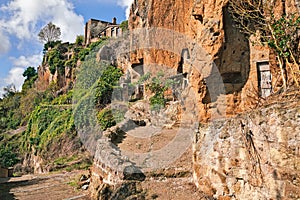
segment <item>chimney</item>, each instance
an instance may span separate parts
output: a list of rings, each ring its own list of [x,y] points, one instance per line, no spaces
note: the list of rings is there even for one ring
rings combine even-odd
[[[114,26],[117,22],[117,20],[115,16],[112,20],[112,24],[114,24]]]

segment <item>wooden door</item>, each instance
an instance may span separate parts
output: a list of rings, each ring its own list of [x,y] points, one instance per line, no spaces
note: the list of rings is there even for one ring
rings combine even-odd
[[[264,98],[265,98],[271,95],[272,89],[272,77],[270,69],[269,64],[268,62],[262,62],[257,64],[258,72],[258,84],[260,92],[260,95]]]

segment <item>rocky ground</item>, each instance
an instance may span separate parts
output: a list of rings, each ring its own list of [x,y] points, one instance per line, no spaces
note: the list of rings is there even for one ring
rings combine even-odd
[[[145,170],[146,179],[140,183],[145,195],[145,199],[169,200],[192,199],[190,200],[199,199],[208,199],[202,193],[197,190],[192,178],[192,147],[191,142],[184,152],[175,159],[164,167],[150,170]],[[153,130],[155,128],[147,127],[141,127],[128,132],[123,140],[118,146],[123,151],[141,153],[145,153],[162,149],[169,144],[173,142],[177,135],[182,131],[178,128]],[[140,136],[146,136],[148,133],[147,137],[143,138]],[[152,132],[153,134],[150,136],[148,134]],[[139,134],[140,138],[137,137]]]
[[[37,175],[27,175],[19,177],[5,178],[0,178],[0,200],[11,200],[15,199],[22,200],[64,200],[88,200],[89,198],[87,191],[83,191],[79,189],[76,189],[75,183],[77,182],[82,174],[86,174],[89,172],[83,171],[76,171],[72,172],[56,173],[51,174]]]
[[[190,177],[176,178],[157,177],[159,178],[153,178],[147,179],[143,182],[142,183],[142,187],[146,192],[145,200],[146,199],[167,200],[203,200],[208,199],[206,196],[199,192],[195,185]]]

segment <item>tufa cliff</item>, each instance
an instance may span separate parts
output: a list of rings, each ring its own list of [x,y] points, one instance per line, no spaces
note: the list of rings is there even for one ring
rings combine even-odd
[[[129,34],[124,41],[118,41],[106,49],[110,56],[100,51],[99,58],[110,57],[112,63],[116,63],[124,72],[131,83],[148,73],[156,74],[162,70],[169,79],[182,78],[180,95],[175,94],[164,110],[159,113],[151,112],[145,103],[151,94],[144,93],[145,101],[131,102],[124,121],[103,133],[105,139],[100,139],[97,145],[91,177],[91,194],[96,199],[254,199],[299,199],[299,127],[299,94],[291,95],[292,101],[285,104],[274,104],[262,108],[258,108],[270,95],[280,90],[280,71],[276,65],[276,59],[273,52],[267,46],[258,44],[259,38],[248,38],[237,29],[228,8],[228,0],[166,0],[134,0],[129,19]],[[147,168],[147,162],[155,157],[157,161],[163,162],[170,151],[164,149],[168,142],[183,132],[185,137],[182,141],[187,141],[192,138],[191,144],[181,156],[171,158],[174,162],[160,168]],[[290,0],[282,1],[274,0],[274,14],[279,16],[283,14],[297,12],[297,2]],[[139,155],[148,153],[152,155],[138,160]],[[132,157],[125,155],[129,150],[137,154]],[[148,133],[148,135],[143,143],[139,137]],[[181,141],[173,151],[179,153]],[[163,154],[154,154],[163,148]],[[156,134],[151,135],[152,131],[158,127]],[[173,120],[173,123],[165,124]]]
[[[83,114],[70,119],[70,128],[75,137],[78,120],[83,120],[82,133],[86,138],[80,141],[89,149],[95,150],[91,179],[90,191],[93,198],[98,199],[269,199],[298,199],[300,190],[299,181],[299,149],[300,143],[299,132],[299,96],[297,91],[289,97],[292,101],[280,104],[276,103],[260,108],[259,106],[267,101],[270,95],[280,91],[281,82],[274,52],[259,42],[259,38],[253,36],[249,38],[236,28],[227,0],[135,0],[132,5],[129,20],[129,34],[108,42],[104,46],[93,42],[108,34],[117,33],[115,22],[109,30],[92,37],[88,27],[102,22],[94,19],[87,23],[85,39],[90,46],[98,47],[97,52],[90,53],[89,58],[85,60],[89,46],[73,44],[59,44],[54,48],[50,48],[38,70],[38,78],[36,85],[39,90],[51,90],[56,97],[69,91],[77,81],[92,88],[86,88],[77,101],[84,104],[77,106],[75,114]],[[92,86],[104,71],[93,71],[92,65],[104,60],[121,69],[123,75],[118,85],[109,84],[108,90],[122,91],[115,98],[111,91],[102,99],[109,100],[95,108]],[[156,92],[168,97],[164,108],[154,112],[149,104],[153,95],[140,80],[150,73],[157,76],[162,71],[168,80],[178,81],[178,87]],[[89,115],[107,114],[112,122],[112,109],[122,112],[122,122],[116,122],[104,131],[87,127]],[[297,12],[298,1],[288,0],[284,1],[274,0],[274,16],[280,16],[285,13],[293,13]],[[48,165],[38,157],[27,158],[37,164],[36,171],[41,171]],[[28,146],[34,153],[34,139],[29,135]],[[52,59],[64,60],[56,66],[51,65]],[[47,110],[55,119],[56,113],[46,106],[43,110]],[[81,148],[81,144],[69,146],[75,152],[77,147]],[[38,123],[39,119],[32,118],[32,122]],[[44,113],[37,109],[36,114]],[[66,104],[72,104],[70,98]],[[117,104],[110,104],[116,99]],[[64,112],[62,107],[57,112]],[[66,145],[62,142],[61,147]]]
[[[199,118],[200,122],[207,122],[210,118],[214,118],[216,112],[222,113],[221,116],[232,116],[236,114],[250,109],[256,106],[259,99],[264,98],[270,94],[270,91],[277,91],[280,87],[280,72],[275,62],[274,54],[269,50],[267,46],[259,45],[256,38],[248,38],[235,27],[232,17],[228,10],[228,0],[211,0],[165,1],[135,0],[131,9],[131,14],[129,18],[129,27],[131,31],[142,29],[161,28],[166,29],[175,35],[173,43],[169,43],[170,48],[166,50],[158,49],[134,49],[130,56],[129,60],[131,65],[141,63],[145,66],[153,63],[175,69],[178,74],[182,73],[187,75],[190,85],[193,89],[198,102]],[[273,10],[275,15],[281,16],[284,13],[293,13],[297,12],[297,1],[289,0],[283,2],[278,0],[273,2],[274,6]],[[189,40],[192,45],[177,45],[182,40]],[[202,55],[192,55],[196,48],[201,48]],[[217,88],[218,80],[214,80],[214,76],[221,80],[223,89]],[[191,58],[186,57],[183,53],[177,54],[187,48]],[[157,35],[156,41],[164,41],[167,36],[161,36]],[[205,69],[210,64],[215,65],[215,69]],[[202,57],[205,62],[198,62],[196,57]],[[217,111],[215,109],[220,104],[225,104],[226,108],[219,107]],[[185,70],[187,62],[190,66],[191,70]],[[267,80],[261,77],[268,76]],[[215,94],[211,94],[215,91],[220,91]],[[176,36],[184,34],[184,37]],[[267,91],[261,89],[265,87]],[[210,58],[203,58],[205,56]]]
[[[264,108],[242,114],[232,119],[227,119],[217,120],[207,125],[203,125],[199,130],[195,137],[193,148],[194,154],[193,158],[195,182],[199,189],[207,194],[218,198],[239,199],[300,199],[300,194],[299,153],[300,132],[299,128],[300,118],[300,110],[299,104],[290,103],[283,103],[273,104]],[[300,101],[297,97],[294,101]]]

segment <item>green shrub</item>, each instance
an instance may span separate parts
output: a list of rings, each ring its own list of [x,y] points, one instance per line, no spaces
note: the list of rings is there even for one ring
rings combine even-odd
[[[54,105],[58,105],[71,104],[72,102],[73,95],[73,91],[71,90],[66,94],[64,94],[59,96],[52,101],[53,106]]]
[[[116,125],[116,122],[114,118],[112,110],[107,108],[105,108],[103,109],[99,112],[97,117],[98,121],[99,124],[102,130],[106,130],[106,129]]]
[[[64,64],[65,67],[71,67],[72,68],[76,67],[77,61],[78,58],[76,57],[72,57],[71,59],[66,61]]]
[[[90,49],[88,48],[84,48],[80,50],[78,54],[78,57],[80,61],[84,61],[85,60],[85,56],[86,56],[90,53]]]
[[[55,48],[55,49],[50,50],[47,55],[48,55],[48,59],[47,61],[49,65],[49,69],[51,73],[51,74],[55,74],[56,70],[60,70],[62,73],[64,70],[64,63],[65,61],[62,52],[57,49],[59,48]]]
[[[175,84],[175,83],[173,80],[164,78],[164,74],[161,72],[160,71],[157,75],[157,76],[151,78],[151,74],[148,73],[141,77],[139,81],[138,82],[139,84],[144,83],[147,89],[151,91],[153,94],[153,96],[148,100],[150,100],[150,104],[151,110],[158,110],[164,108],[166,104],[167,100],[164,95],[164,94],[167,90],[171,88],[171,86]]]
[[[153,96],[149,99],[150,101],[150,106],[151,110],[159,110],[165,107],[166,101],[163,94],[159,93],[158,94],[154,94],[154,96]]]
[[[82,46],[84,43],[84,36],[82,35],[78,35],[76,38],[75,45],[80,46]]]
[[[19,160],[16,153],[13,152],[12,149],[3,145],[0,145],[0,163],[1,167],[7,167],[5,168],[12,167],[19,161]]]
[[[104,45],[106,40],[108,39],[106,38],[101,38],[99,41],[91,43],[88,47],[89,50],[91,51],[98,52],[103,45]]]
[[[56,46],[61,44],[61,41],[51,41],[46,43],[45,42],[43,52],[46,53],[47,52],[49,48],[53,48],[56,47]]]
[[[123,32],[128,30],[128,20],[124,20],[126,21],[121,22],[120,27],[121,28]]]
[[[122,72],[120,69],[113,66],[103,66],[104,68],[100,77],[98,81],[97,80],[96,93],[96,105],[101,108],[105,107],[105,105],[109,104],[111,101],[113,91],[115,86],[117,86],[119,82],[120,77],[124,74]]]

